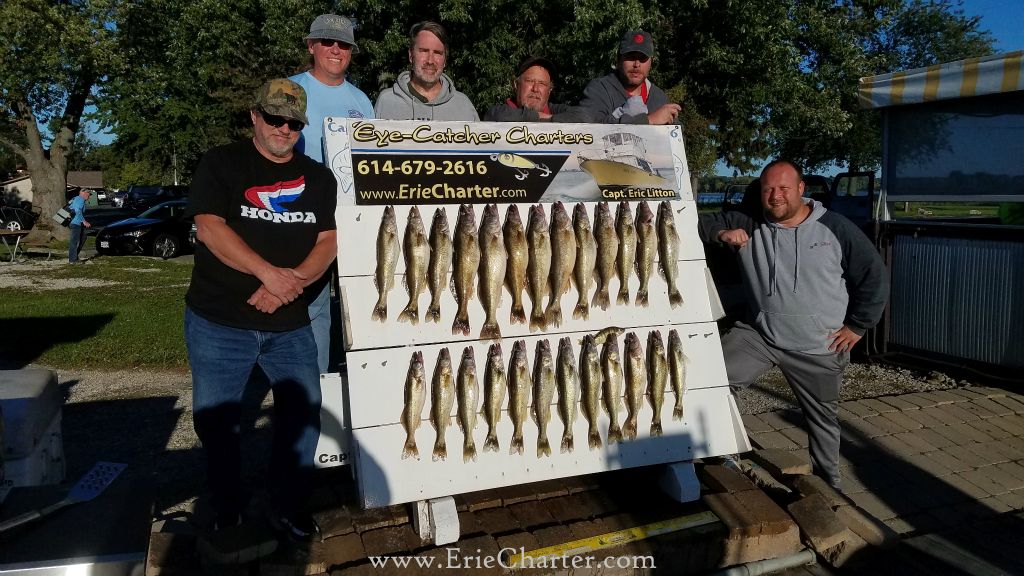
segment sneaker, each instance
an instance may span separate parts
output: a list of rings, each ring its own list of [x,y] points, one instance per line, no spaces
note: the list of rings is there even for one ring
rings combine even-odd
[[[313,518],[307,514],[294,514],[290,516],[277,516],[272,518],[271,522],[272,526],[276,531],[287,534],[293,541],[300,542],[318,542],[322,541],[321,529]]]

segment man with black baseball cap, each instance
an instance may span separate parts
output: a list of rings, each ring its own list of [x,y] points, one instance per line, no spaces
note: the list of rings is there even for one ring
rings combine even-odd
[[[193,177],[187,212],[194,217],[198,240],[190,285],[185,297],[184,332],[193,384],[193,425],[205,451],[207,478],[216,515],[214,530],[231,529],[240,523],[247,504],[241,480],[240,422],[242,397],[252,372],[259,366],[274,392],[274,439],[268,472],[273,511],[270,523],[292,539],[307,541],[319,539],[319,529],[306,508],[319,433],[321,397],[317,352],[303,291],[321,276],[333,260],[337,249],[335,220],[336,182],[330,170],[293,149],[307,120],[305,90],[290,79],[269,80],[260,89],[250,112],[254,137],[208,150]]]
[[[596,122],[609,123],[622,123],[659,125],[675,123],[681,108],[678,104],[670,103],[664,91],[647,79],[651,69],[654,53],[653,39],[648,32],[641,30],[627,31],[620,41],[616,71],[591,81],[585,89],[580,105],[588,110]]]
[[[513,83],[514,99],[508,99],[503,103],[493,106],[484,116],[484,121],[519,122],[537,122],[541,121],[562,122],[591,122],[590,116],[584,108],[549,102],[549,98],[554,88],[555,69],[551,61],[541,56],[530,56],[523,60],[517,69],[517,76]]]

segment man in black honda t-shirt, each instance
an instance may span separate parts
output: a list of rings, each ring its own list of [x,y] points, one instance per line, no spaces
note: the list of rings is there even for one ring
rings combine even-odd
[[[206,453],[208,482],[216,515],[215,529],[238,525],[245,505],[240,477],[240,403],[251,372],[258,365],[268,377],[274,396],[274,437],[268,480],[274,509],[270,523],[298,541],[319,538],[319,529],[305,508],[319,431],[320,394],[316,347],[302,290],[322,275],[336,255],[335,180],[327,168],[293,149],[306,122],[306,94],[298,84],[283,78],[264,83],[252,108],[253,138],[209,150],[201,161],[192,183],[188,211],[195,219],[198,242],[191,283],[186,296],[185,335],[193,381],[194,427]]]

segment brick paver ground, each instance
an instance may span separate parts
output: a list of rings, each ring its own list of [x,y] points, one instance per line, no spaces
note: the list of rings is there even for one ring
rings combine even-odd
[[[1024,490],[1021,486],[1024,473],[1024,456],[1019,449],[1024,436],[1024,394],[989,387],[970,387],[841,403],[840,416],[843,433],[841,470],[844,478],[844,492],[863,508],[903,536],[896,554],[886,554],[884,560],[876,560],[838,571],[819,566],[789,570],[788,575],[847,573],[897,574],[903,576],[934,574],[1024,574]],[[893,411],[884,411],[882,405],[889,405]]]

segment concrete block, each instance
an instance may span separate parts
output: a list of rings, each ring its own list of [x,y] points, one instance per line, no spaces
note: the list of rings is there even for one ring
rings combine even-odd
[[[774,475],[783,476],[788,475],[811,474],[811,466],[809,461],[804,460],[785,450],[771,449],[754,450],[749,457]]]
[[[505,551],[503,554],[503,560],[507,560],[508,553],[506,552],[510,549],[516,551],[513,553],[535,550],[541,547],[537,541],[534,535],[528,532],[520,532],[498,537],[496,540],[500,550]]]
[[[759,433],[753,433],[749,434],[751,441],[757,446],[763,449],[774,449],[791,450],[799,447],[788,438],[780,433],[776,431],[775,432]]]
[[[985,498],[991,495],[988,491],[962,476],[970,471],[968,471],[951,475],[943,479],[947,483],[954,489],[971,499],[978,500]]]
[[[892,419],[886,414],[881,414],[879,415],[865,418],[864,420],[884,431],[887,434],[894,434],[909,431],[907,427],[903,426]]]
[[[785,429],[803,425],[803,418],[800,413],[792,410],[776,411],[759,414],[759,417],[775,431],[779,431]]]
[[[912,430],[912,431],[896,434],[893,436],[898,440],[910,446],[914,451],[914,453],[921,453],[936,451],[938,448],[927,441],[922,435],[918,434],[919,430]]]
[[[837,517],[822,495],[815,494],[801,499],[790,504],[787,509],[800,528],[804,538],[820,553],[837,546],[849,537],[850,531]]]
[[[876,399],[894,408],[898,411],[916,410],[920,408],[920,406],[903,398],[902,396],[884,396]]]
[[[754,521],[758,523],[760,535],[773,535],[783,533],[792,526],[793,520],[784,510],[762,491],[758,490],[751,490],[734,494],[735,498],[743,508],[746,515],[752,516]]]
[[[421,546],[422,542],[417,534],[413,530],[411,524],[406,524],[399,526],[392,526],[369,531],[361,534],[363,546],[368,556],[379,556],[392,555],[415,549]]]
[[[836,518],[870,545],[886,549],[891,549],[899,543],[899,537],[897,533],[881,521],[869,515],[855,506],[845,505],[835,509]]]
[[[746,514],[744,509],[734,494],[725,493],[703,495],[702,501],[721,521],[729,530],[730,538],[741,539],[760,535],[760,522]]]
[[[864,439],[874,438],[880,436],[885,436],[887,432],[870,422],[864,419],[855,419],[841,423],[841,431],[843,438]]]
[[[1016,414],[1024,414],[1024,402],[1012,397],[993,397],[992,400],[997,403],[1011,410]]]
[[[344,535],[328,538],[324,542],[324,559],[328,566],[336,566],[359,562],[363,561],[367,556],[366,552],[361,539],[357,533],[349,533]]]
[[[998,402],[992,397],[987,397],[978,399],[972,401],[972,403],[987,410],[996,416],[1000,417],[1013,415],[1014,411],[1008,407]]]
[[[914,447],[901,440],[894,435],[878,437],[873,439],[878,448],[891,455],[901,456],[919,453]]]
[[[945,437],[937,433],[934,429],[928,428],[923,428],[909,433],[912,434],[920,440],[929,444],[935,447],[935,449],[942,449],[956,444]]]
[[[850,495],[850,499],[859,507],[872,516],[880,520],[887,520],[895,517],[898,515],[890,505],[872,493],[864,492]]]
[[[859,564],[865,561],[864,555],[870,553],[869,544],[856,533],[848,532],[847,536],[841,543],[834,547],[824,551],[819,551],[819,555],[823,557],[828,564],[834,568],[845,568]]]
[[[757,415],[751,414],[742,414],[741,418],[744,424],[745,430],[749,433],[756,433],[769,432],[774,431],[772,427]]]
[[[923,408],[916,410],[908,410],[900,413],[908,419],[918,422],[925,428],[932,428],[946,425],[945,422],[938,418],[932,413]]]
[[[997,416],[997,414],[991,410],[990,410],[979,404],[979,400],[970,401],[954,405],[972,414],[979,419],[988,419]]]
[[[580,520],[567,525],[574,539],[585,539],[600,535],[608,532],[604,524],[599,520]]]
[[[501,534],[521,531],[521,526],[515,516],[506,508],[493,508],[482,510],[474,513],[483,531],[484,532],[493,536]],[[558,507],[557,503],[562,499],[554,499],[548,502],[553,507]]]
[[[855,401],[843,402],[839,405],[858,417],[863,418],[877,415],[878,412],[862,401],[859,400]]]
[[[805,497],[817,494],[823,497],[831,508],[850,505],[851,501],[835,489],[819,476],[813,475],[800,475],[792,478],[791,483],[793,487],[800,495]]]
[[[974,468],[971,465],[946,452],[950,447],[946,447],[945,449],[933,452],[925,453],[923,456],[941,463],[944,466],[955,472],[960,472]]]
[[[719,464],[707,464],[697,468],[698,478],[711,490],[715,492],[741,492],[747,490],[756,489],[756,486],[745,476],[732,469]]]
[[[979,419],[977,415],[962,408],[961,405],[967,403],[956,403],[952,404],[940,405],[939,409],[943,412],[948,415],[948,423],[963,422],[970,422]]]
[[[474,511],[489,508],[498,507],[502,505],[502,498],[501,493],[497,490],[484,490],[461,495],[461,499],[465,504],[467,510]],[[531,499],[535,499],[531,492]]]
[[[1011,491],[1011,489],[997,481],[993,476],[999,472],[991,466],[987,466],[983,468],[967,471],[960,473],[961,477],[984,490],[989,495],[996,495],[1006,493]]]
[[[535,501],[523,502],[508,506],[508,508],[524,529],[531,529],[556,524],[557,522],[548,509],[546,503]]]
[[[801,448],[807,448],[809,445],[809,439],[806,431],[802,428],[792,427],[794,428],[788,428],[780,431],[781,434],[785,436],[798,446]]]
[[[351,514],[347,507],[343,505],[339,505],[328,509],[319,511],[313,514],[315,520],[321,528],[322,535],[325,539],[330,537],[343,535],[354,531],[354,527]]]
[[[865,398],[858,401],[861,402],[860,403],[879,414],[884,414],[897,411],[895,407],[879,398]]]
[[[496,540],[488,534],[476,537],[459,541],[456,545],[459,551],[460,568],[465,572],[476,574],[490,574],[499,575],[505,572],[496,562],[500,549]]]
[[[981,455],[975,449],[979,446],[975,444],[968,447],[962,446],[952,446],[945,449],[944,452],[964,462],[973,468],[984,466],[991,464],[996,463]]]
[[[734,535],[721,540],[721,553],[716,565],[722,567],[751,562],[793,554],[803,549],[800,538],[800,529],[795,523],[784,533],[773,535],[762,535],[754,537],[741,537]]]
[[[695,465],[691,462],[678,462],[669,464],[663,468],[661,473],[658,477],[658,487],[668,496],[678,502],[690,502],[699,499],[701,491],[699,482],[695,472]]]
[[[1007,438],[1013,435],[995,424],[990,420],[983,419],[969,423],[969,425],[997,441],[1003,439]]]
[[[1005,416],[991,419],[992,423],[1008,432],[1013,436],[1019,438],[1024,436],[1024,418],[1017,416]]]
[[[396,505],[365,510],[351,511],[351,517],[354,529],[360,533],[381,528],[395,526],[400,524],[409,522],[408,512],[404,506],[400,505]]]
[[[532,533],[537,540],[540,547],[545,547],[557,545],[572,541],[574,538],[572,533],[567,526],[558,525],[532,530]]]

